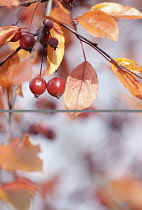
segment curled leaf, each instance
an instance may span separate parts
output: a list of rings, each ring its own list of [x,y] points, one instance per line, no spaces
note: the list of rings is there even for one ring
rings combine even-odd
[[[96,11],[90,11],[85,13],[81,16],[76,18],[76,22],[77,21],[91,34],[96,37],[103,38],[103,37],[107,37],[114,41],[117,41],[118,39],[118,28],[115,21],[114,20],[111,16],[104,12],[99,10],[94,10]]]
[[[65,103],[68,109],[71,110],[82,110],[90,106],[95,100],[97,96],[98,90],[98,80],[96,72],[89,62],[85,61],[76,67],[69,75],[66,82],[66,87],[64,95]],[[74,113],[72,115],[73,118],[77,117],[80,113],[78,112]]]
[[[53,74],[58,68],[63,58],[64,54],[64,47],[65,39],[62,31],[60,26],[56,23],[54,23],[54,28],[49,32],[51,32],[51,36],[57,39],[58,41],[58,45],[56,49],[57,50],[55,50],[49,46],[48,45],[47,58],[47,75],[49,76]]]
[[[124,70],[119,68],[113,64],[111,64],[112,69],[115,74],[120,81],[129,92],[136,97],[142,100],[142,83],[139,82],[136,78],[136,76],[129,72],[127,72],[124,68]],[[141,67],[139,68],[136,62],[126,58],[118,58],[114,60],[116,61],[120,64],[127,68],[127,69],[132,70],[137,73],[141,73]]]
[[[19,27],[15,26],[6,26],[4,27],[0,27],[0,47],[7,43],[7,42],[11,40],[11,39],[16,33],[19,29]]]
[[[132,7],[124,6],[120,4],[116,3],[108,2],[102,2],[104,3],[100,3],[95,5],[91,8],[91,11],[97,10],[101,10],[101,11],[105,12],[110,15],[116,17],[128,19],[141,19],[142,17],[142,13],[136,9]]]

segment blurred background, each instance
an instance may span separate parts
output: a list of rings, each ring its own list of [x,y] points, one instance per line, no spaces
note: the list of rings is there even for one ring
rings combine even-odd
[[[97,99],[90,108],[98,112],[92,112],[82,113],[76,120],[72,120],[68,113],[62,112],[24,112],[14,113],[12,122],[13,136],[21,137],[24,133],[28,133],[33,144],[40,144],[41,150],[40,157],[43,161],[44,168],[43,173],[26,173],[18,172],[20,176],[23,176],[44,186],[41,191],[37,192],[34,200],[31,205],[31,210],[133,210],[142,210],[142,131],[141,127],[142,121],[142,113],[136,111],[141,110],[142,106],[141,101],[130,95],[111,71],[109,63],[100,55],[88,46],[84,45],[87,57],[87,59],[97,71],[99,82],[99,90]],[[101,48],[114,58],[126,57],[133,60],[142,65],[141,58],[142,53],[141,42],[141,20],[135,20],[117,19],[117,23],[119,28],[119,38],[118,42],[113,42],[107,38],[103,39],[95,38],[91,36],[83,29],[78,24],[78,32],[89,39],[99,44],[100,49]],[[27,109],[38,110],[64,110],[65,108],[62,96],[60,101],[44,93],[37,101],[33,96],[29,89],[29,83],[25,82],[22,87],[23,97],[19,96],[17,97],[14,109],[23,110]],[[75,36],[64,30],[66,38],[66,51],[64,59],[58,71],[61,76],[65,79],[70,71],[83,61],[83,56],[80,44]],[[106,2],[99,0],[76,0],[72,12],[72,16],[76,17],[86,12],[94,5],[101,2]],[[1,22],[1,26],[9,25],[16,22],[21,9],[9,10],[9,16],[4,16],[5,10],[0,9]],[[124,5],[134,7],[142,12],[142,1],[124,0],[120,0],[114,1],[109,1]],[[45,9],[43,6],[35,12],[32,28],[42,24],[43,16]],[[21,26],[30,24],[30,6],[23,14],[21,19],[18,25]],[[5,126],[6,120],[0,122],[1,139],[5,137],[7,131]],[[39,72],[40,64],[39,59],[34,67],[36,73]],[[99,110],[113,110],[115,109],[120,110],[120,112],[100,112]],[[3,210],[8,209],[2,202],[0,208]],[[6,119],[7,115],[6,113],[1,119]],[[40,60],[40,46],[38,50]],[[129,111],[121,112],[124,109]],[[45,67],[43,63],[43,72]],[[129,110],[137,110],[132,112]],[[9,179],[5,178],[6,182]]]

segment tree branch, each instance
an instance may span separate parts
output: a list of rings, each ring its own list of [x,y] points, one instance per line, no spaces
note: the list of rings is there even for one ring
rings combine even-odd
[[[124,66],[115,61],[113,58],[100,48],[99,48],[97,43],[94,43],[81,35],[75,31],[71,28],[64,24],[59,24],[68,30],[70,31],[77,36],[78,39],[92,47],[98,52],[108,61],[117,67],[118,69],[129,72],[130,73],[141,79],[142,79],[142,76],[139,75],[135,73],[131,70],[130,70]]]
[[[18,52],[21,48],[20,45],[16,50],[10,53],[4,60],[0,62],[0,66],[1,66],[12,56]]]

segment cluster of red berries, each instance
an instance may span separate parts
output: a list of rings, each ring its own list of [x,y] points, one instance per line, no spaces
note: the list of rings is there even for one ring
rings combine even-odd
[[[37,77],[35,78],[34,78],[30,81],[29,86],[30,89],[33,94],[34,94],[35,98],[36,98],[40,97],[38,96],[44,93],[47,88],[48,93],[53,96],[59,99],[63,94],[65,90],[65,82],[63,78],[61,77],[55,77],[51,79],[46,83],[46,81],[41,77]]]
[[[22,49],[26,50],[27,51],[31,52],[32,49],[35,43],[35,35],[31,34],[32,33],[27,33],[23,35],[22,36],[22,32],[20,28],[11,40],[11,42],[15,42],[19,40],[21,42],[19,42]],[[44,32],[42,38],[40,40],[41,45],[45,48],[46,48],[48,44],[52,49],[53,47],[55,51],[56,49],[58,44],[58,40],[56,38],[48,36],[50,35],[49,31],[53,28],[53,22],[46,19],[43,22],[43,26]]]

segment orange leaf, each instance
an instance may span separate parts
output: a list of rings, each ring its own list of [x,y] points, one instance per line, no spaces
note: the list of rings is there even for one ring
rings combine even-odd
[[[103,38],[103,37],[107,37],[114,41],[117,41],[118,39],[118,28],[116,24],[116,23],[112,17],[104,12],[99,10],[94,10],[96,11],[90,11],[85,13],[81,16],[76,18],[77,21],[91,34],[96,37]]]
[[[97,4],[91,8],[91,11],[96,10],[100,10],[107,13],[108,14],[115,17],[130,19],[141,19],[142,17],[142,13],[136,9],[132,7],[124,6],[120,4],[116,3],[108,2],[105,2]]]
[[[137,209],[142,209],[142,184],[141,180],[136,179],[132,178],[125,178],[121,179],[112,181],[112,184],[113,194],[116,194],[118,199],[119,199],[123,202],[126,202],[130,204],[132,208]]]
[[[32,171],[38,171],[42,170],[42,162],[37,155],[40,151],[39,145],[32,145],[30,141],[28,136],[24,136],[22,140],[18,138],[13,139],[11,144],[5,145],[0,146],[0,167],[4,169],[5,170],[13,170]]]
[[[0,6],[4,6],[8,7],[13,6],[18,6],[19,4],[19,0],[0,0]]]
[[[32,66],[30,58],[27,58],[20,62],[19,56],[17,54],[13,56],[0,67],[0,86],[2,86],[4,88],[8,88],[13,84],[19,84],[25,81],[30,79],[32,75]]]
[[[16,26],[6,26],[4,27],[0,27],[0,47],[7,43],[7,42],[11,40],[11,39],[15,34],[18,30],[20,28]]]
[[[60,2],[56,0],[56,1],[54,0],[59,7],[57,7],[52,10],[50,14],[51,15],[47,17],[47,18],[52,20],[58,23],[66,24],[66,25],[70,26],[74,25],[72,23],[72,19],[70,11],[68,10],[64,7],[63,6]]]
[[[64,45],[65,39],[62,31],[59,25],[55,23],[54,24],[54,28],[49,32],[51,32],[51,36],[56,38],[58,41],[58,45],[56,49],[57,50],[55,50],[49,46],[48,45],[47,60],[47,75],[49,76],[55,72],[58,68],[63,58],[64,54]]]
[[[133,74],[126,71],[118,68],[112,64],[111,65],[112,69],[115,74],[123,85],[124,85],[124,87],[128,89],[131,94],[138,98],[142,100],[142,84],[134,78],[137,77],[133,75]],[[133,61],[126,58],[119,58],[115,59],[117,62],[130,70],[134,70],[134,72],[141,73],[141,68],[138,67],[137,63]]]
[[[14,207],[15,210],[29,210],[31,200],[33,197],[36,190],[35,185],[31,184],[33,183],[28,183],[20,182],[16,181],[18,182],[13,182],[1,185],[0,188],[0,200],[4,201],[6,204],[11,206]]]
[[[66,87],[64,95],[65,103],[68,109],[73,110],[81,110],[86,108],[90,106],[95,100],[97,96],[98,88],[98,80],[97,75],[94,69],[89,62],[85,61],[76,67],[69,75],[66,82]],[[73,113],[72,117],[74,118],[78,116],[81,113]]]

